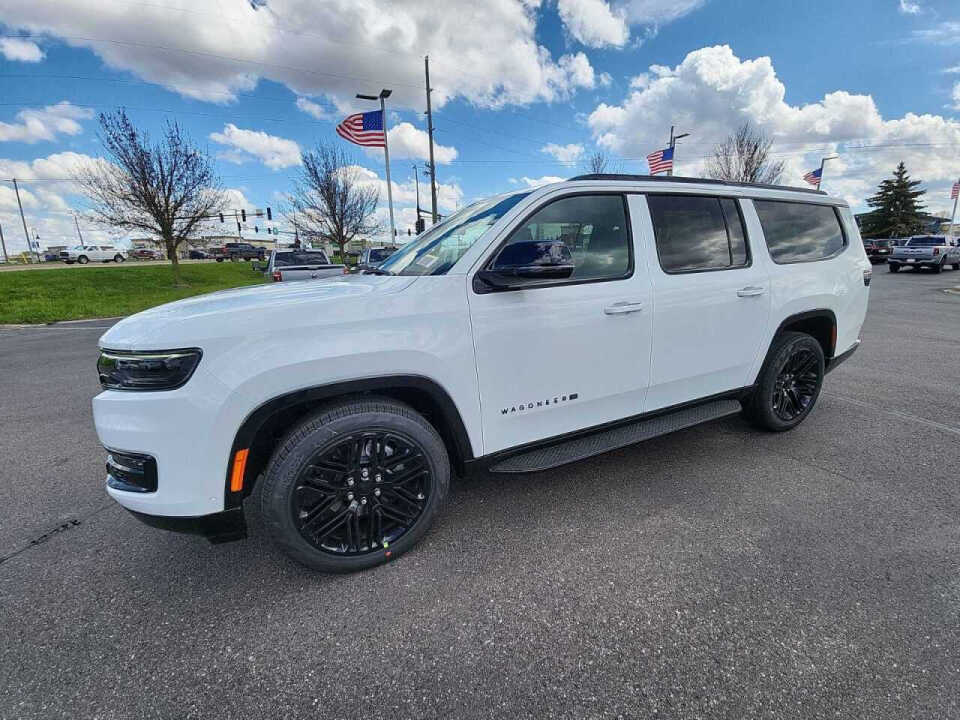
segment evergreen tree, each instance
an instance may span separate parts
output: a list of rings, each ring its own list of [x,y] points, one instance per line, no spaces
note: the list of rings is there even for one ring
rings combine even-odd
[[[893,177],[882,181],[876,194],[868,199],[867,203],[873,210],[864,217],[861,230],[864,237],[873,237],[894,238],[907,237],[922,232],[926,218],[925,209],[919,199],[927,191],[918,188],[921,183],[910,178],[902,160],[894,171]]]

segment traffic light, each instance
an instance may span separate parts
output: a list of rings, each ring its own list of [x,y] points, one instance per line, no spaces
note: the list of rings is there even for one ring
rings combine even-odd
[[[241,209],[241,216],[242,222],[244,222],[245,223],[247,219],[246,217],[246,213],[245,209]]]
[[[224,221],[224,217],[223,213],[219,213],[219,219],[222,224]]]
[[[267,217],[268,221],[272,221],[272,211],[270,207],[266,208]]]
[[[415,226],[416,233],[419,235],[420,233],[424,232],[425,228],[425,219],[421,217],[417,219]]]

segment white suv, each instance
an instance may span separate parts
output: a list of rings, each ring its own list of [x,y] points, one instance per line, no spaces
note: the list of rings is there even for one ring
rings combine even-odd
[[[402,248],[373,273],[307,283],[267,285],[226,291],[161,306],[120,321],[100,339],[99,374],[104,391],[92,401],[97,431],[109,454],[107,492],[148,524],[203,534],[216,543],[245,536],[244,503],[256,485],[265,523],[278,544],[300,562],[325,571],[349,571],[378,564],[409,549],[425,534],[445,498],[451,473],[478,467],[503,474],[540,471],[740,411],[757,427],[777,432],[792,428],[808,417],[826,373],[856,350],[867,307],[871,270],[853,217],[845,202],[816,191],[646,176],[589,175],[537,189],[498,196],[464,208]]]
[[[86,246],[75,246],[60,252],[60,259],[68,264],[76,263],[85,264],[91,261],[100,261],[105,263],[111,261],[122,263],[127,259],[127,253],[125,249],[110,245],[101,245],[97,246],[90,245]]]

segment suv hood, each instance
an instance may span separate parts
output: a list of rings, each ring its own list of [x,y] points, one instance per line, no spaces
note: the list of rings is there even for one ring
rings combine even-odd
[[[399,292],[410,286],[418,278],[414,276],[350,275],[336,278],[260,285],[231,289],[188,298],[155,307],[123,319],[106,332],[99,340],[100,347],[118,350],[155,350],[202,346],[209,340],[231,337],[251,337],[267,331],[296,331],[300,326],[313,328],[345,319],[375,318],[384,296]]]

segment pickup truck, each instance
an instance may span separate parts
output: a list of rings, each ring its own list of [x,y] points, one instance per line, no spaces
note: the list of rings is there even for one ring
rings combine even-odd
[[[215,248],[211,249],[211,255],[219,262],[226,260],[234,261],[238,260],[263,260],[266,255],[265,249],[245,242],[235,242],[231,243],[227,243],[221,248]]]
[[[918,271],[923,267],[929,267],[935,273],[941,272],[944,267],[949,265],[955,270],[960,270],[960,247],[956,238],[943,235],[923,235],[909,238],[904,244],[893,248],[891,253],[887,260],[889,272],[898,272],[902,266],[912,266]]]
[[[60,252],[59,259],[68,264],[86,264],[91,261],[123,263],[127,258],[127,253],[125,249],[110,245],[84,245],[69,248]]]
[[[323,250],[272,250],[266,267],[265,274],[276,282],[298,280],[305,280],[339,276],[347,274],[347,266],[340,264],[332,264]]]

